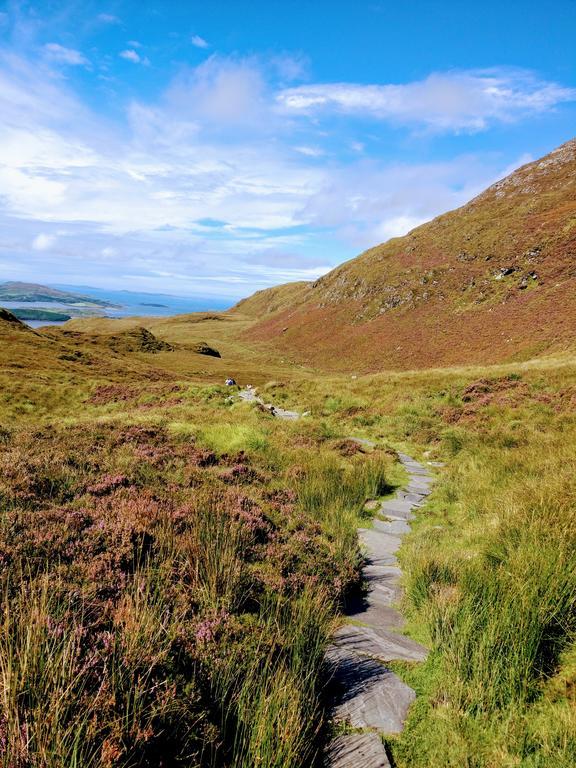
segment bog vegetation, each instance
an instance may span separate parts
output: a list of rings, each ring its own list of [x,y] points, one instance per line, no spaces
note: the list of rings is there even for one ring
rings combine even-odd
[[[232,370],[244,383],[256,373],[267,400],[311,413],[295,423],[279,421],[257,407],[229,400],[230,391],[214,383],[230,363],[231,339],[221,320],[160,321],[153,330],[173,351],[127,353],[83,336],[80,342],[13,331],[1,341],[0,402],[0,764],[3,768],[168,766],[294,768],[317,765],[330,724],[325,710],[323,652],[348,595],[359,586],[361,559],[356,534],[366,499],[383,493],[400,478],[390,448],[402,449],[423,460],[443,461],[433,494],[401,550],[410,633],[433,649],[426,664],[396,668],[419,693],[404,734],[387,742],[396,768],[501,768],[568,768],[576,763],[576,459],[576,370],[572,357],[484,369],[452,369],[357,378],[313,376],[262,349],[242,347],[245,370]],[[224,354],[198,363],[182,344],[193,325]],[[367,453],[345,439],[350,435],[371,437],[381,448]]]
[[[0,553],[3,618],[0,633],[0,756],[4,768],[80,766],[309,766],[316,762],[324,730],[322,660],[338,607],[358,581],[360,559],[355,530],[365,499],[381,491],[389,458],[384,452],[347,457],[329,431],[315,421],[296,428],[245,406],[232,406],[223,387],[174,387],[169,409],[145,392],[127,409],[122,386],[97,387],[79,411],[39,421],[33,416],[2,422],[0,462]]]

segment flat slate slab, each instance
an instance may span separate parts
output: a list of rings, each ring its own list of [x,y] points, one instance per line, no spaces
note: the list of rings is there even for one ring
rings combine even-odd
[[[392,768],[380,736],[372,731],[368,733],[355,733],[342,735],[334,739],[329,746],[324,763],[327,768]]]
[[[370,556],[377,556],[385,554],[394,554],[400,548],[401,542],[401,537],[379,531],[373,528],[371,529],[359,529],[359,537],[362,543],[367,549]]]
[[[405,498],[399,498],[395,498],[383,501],[380,506],[380,513],[386,514],[386,510],[394,510],[398,512],[402,512],[410,515],[415,506],[415,503]]]
[[[334,645],[339,649],[365,656],[384,662],[397,661],[413,661],[418,662],[426,660],[428,650],[410,638],[397,633],[366,626],[344,625],[338,629],[334,636]]]
[[[375,628],[385,628],[390,630],[394,629],[399,630],[406,624],[405,619],[401,613],[394,608],[384,604],[380,604],[375,601],[371,601],[356,611],[347,614],[347,618],[356,623],[361,624]]]
[[[373,519],[373,528],[380,532],[391,534],[397,536],[401,536],[411,530],[405,518],[396,516],[396,519],[390,519],[390,521],[385,521],[377,519]]]
[[[427,479],[420,479],[416,480],[414,479],[407,485],[405,490],[411,493],[414,492],[426,496],[430,494],[431,490],[432,481],[428,481]]]
[[[336,691],[333,715],[336,720],[345,721],[354,728],[365,729],[377,729],[380,733],[393,734],[401,732],[409,707],[415,698],[415,692],[394,673],[383,664],[370,658],[364,658],[353,652],[338,649],[333,646],[328,654],[328,659],[333,668],[333,681]]]
[[[399,500],[407,501],[417,506],[423,503],[425,499],[426,494],[413,492],[414,493],[410,493],[403,491],[397,492],[396,498]]]

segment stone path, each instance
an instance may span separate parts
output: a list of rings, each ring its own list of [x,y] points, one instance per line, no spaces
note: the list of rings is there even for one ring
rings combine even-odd
[[[247,387],[239,392],[238,394],[241,399],[247,402],[251,402],[260,404],[276,417],[288,420],[297,420],[301,415],[299,412],[295,411],[286,410],[274,405],[265,403],[261,398],[257,396],[256,391],[251,387]]]
[[[415,700],[415,692],[388,668],[387,663],[395,660],[421,662],[427,657],[427,649],[400,632],[405,622],[397,607],[402,595],[400,581],[402,573],[396,557],[403,535],[409,531],[414,510],[423,504],[431,489],[433,479],[427,468],[404,453],[398,456],[409,476],[409,482],[391,499],[383,502],[375,509],[372,529],[359,529],[359,538],[365,551],[364,579],[368,590],[367,594],[348,610],[346,623],[337,630],[325,656],[332,673],[333,704],[332,713],[333,721],[354,730],[334,738],[327,748],[324,760],[325,768],[391,768],[381,736],[402,732],[410,705]],[[252,387],[239,391],[239,397],[245,401],[259,403],[277,417],[292,420],[300,418],[300,413],[265,404]],[[374,448],[374,442],[361,438],[349,438],[363,445]]]
[[[396,556],[403,535],[409,531],[414,509],[423,504],[430,491],[433,478],[424,466],[405,454],[398,455],[409,476],[409,482],[393,499],[382,502],[376,511],[372,529],[359,529],[359,537],[367,554],[363,574],[369,593],[348,611],[346,623],[337,631],[325,657],[332,668],[332,683],[334,691],[332,713],[334,721],[357,731],[336,737],[328,747],[325,757],[326,768],[389,768],[390,764],[380,736],[399,733],[403,728],[409,707],[415,698],[415,692],[390,670],[386,663],[397,660],[418,662],[426,659],[427,649],[399,632],[405,620],[396,607],[402,595],[400,584],[401,573]]]

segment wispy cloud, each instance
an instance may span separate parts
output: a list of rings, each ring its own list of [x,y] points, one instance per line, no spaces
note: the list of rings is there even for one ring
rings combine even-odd
[[[119,55],[122,58],[133,63],[147,66],[151,63],[147,57],[143,57],[135,50],[132,47],[131,49],[127,49],[120,52]]]
[[[191,39],[192,45],[198,48],[202,49],[206,49],[210,47],[210,45],[205,39],[198,35],[193,35]]]
[[[166,100],[172,109],[190,117],[223,127],[227,125],[242,124],[255,126],[263,124],[263,113],[269,113],[270,108],[265,77],[262,68],[256,59],[229,59],[212,56],[196,68],[183,70],[176,78],[167,91]]]
[[[73,66],[85,66],[89,64],[87,58],[79,51],[74,49],[68,48],[56,43],[49,43],[44,46],[45,55],[51,60],[55,62]]]
[[[563,102],[576,101],[576,89],[565,87],[557,83],[539,79],[533,73],[521,70],[495,70],[481,71],[434,73],[424,80],[400,85],[392,84],[370,85],[350,83],[334,83],[303,85],[283,90],[276,95],[277,103],[282,110],[290,114],[313,115],[324,112],[337,112],[350,115],[361,115],[404,125],[423,125],[439,131],[481,131],[496,122],[511,122],[532,114],[539,114]]]
[[[295,146],[294,149],[297,152],[305,156],[310,157],[323,157],[326,153],[322,148],[315,146],[302,145],[300,146]]]

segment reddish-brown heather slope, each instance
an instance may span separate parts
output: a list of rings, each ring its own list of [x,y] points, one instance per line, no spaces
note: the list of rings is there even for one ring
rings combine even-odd
[[[360,370],[397,369],[468,363],[492,363],[574,348],[576,330],[576,138],[541,159],[524,166],[459,209],[443,215],[407,234],[371,249],[312,284],[289,285],[257,294],[237,307],[244,314],[259,316],[260,320],[244,334],[250,339],[271,342],[280,350],[305,362],[334,370]]]

